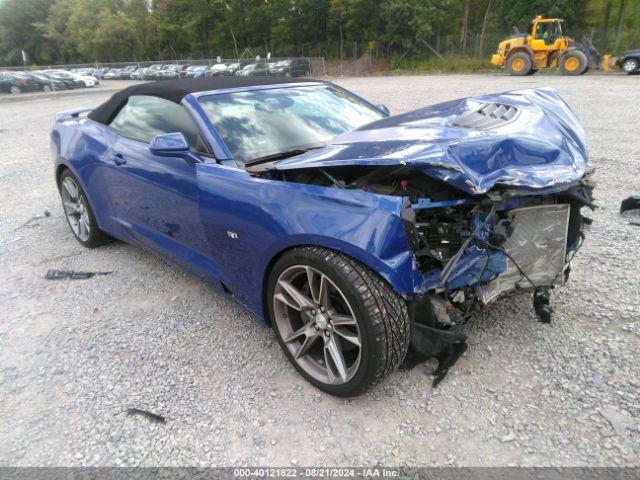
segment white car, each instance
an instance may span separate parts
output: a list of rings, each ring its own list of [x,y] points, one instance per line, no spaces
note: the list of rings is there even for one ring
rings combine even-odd
[[[94,77],[89,75],[85,75],[69,71],[58,71],[59,75],[83,83],[85,87],[93,87],[100,84],[99,80]]]

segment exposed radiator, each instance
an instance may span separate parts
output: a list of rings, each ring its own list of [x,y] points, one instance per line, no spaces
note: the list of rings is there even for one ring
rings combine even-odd
[[[512,219],[512,234],[508,237],[503,246],[506,251],[533,282],[537,286],[550,286],[555,280],[562,281],[564,277],[557,274],[565,267],[568,229],[569,224],[570,208],[569,204],[558,204],[519,208],[508,212]],[[478,296],[482,302],[487,303],[503,293],[520,288],[532,288],[530,284],[519,271],[511,260],[507,260],[507,269],[496,278],[485,284],[478,286]]]

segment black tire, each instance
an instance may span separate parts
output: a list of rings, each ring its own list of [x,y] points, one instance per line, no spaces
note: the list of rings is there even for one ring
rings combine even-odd
[[[581,75],[587,71],[588,61],[586,56],[581,50],[570,50],[561,57],[559,64],[560,69],[563,75],[567,75],[574,76]]]
[[[507,61],[507,68],[510,74],[516,76],[523,76],[528,75],[532,69],[532,61],[531,57],[528,53],[524,52],[516,52],[509,57]]]
[[[638,71],[640,63],[637,59],[631,58],[624,61],[621,66],[623,70],[624,71],[628,74],[634,74],[638,73]]]
[[[359,395],[379,382],[402,363],[409,347],[410,331],[410,323],[406,301],[399,295],[377,274],[353,259],[328,249],[310,246],[291,250],[278,259],[271,270],[267,286],[267,301],[270,319],[281,347],[291,362],[305,379],[324,392],[341,397],[351,397]],[[353,376],[348,382],[337,385],[322,382],[307,373],[297,362],[287,347],[274,320],[274,293],[278,279],[285,270],[302,265],[311,267],[329,278],[341,291],[351,306],[361,335],[361,359],[357,369]]]
[[[105,244],[112,240],[112,238],[100,229],[97,223],[93,210],[83,189],[76,177],[71,172],[69,169],[65,169],[60,175],[58,183],[59,192],[62,200],[62,185],[66,178],[70,178],[77,187],[79,196],[83,199],[89,222],[89,234],[87,239],[83,239],[78,236],[71,225],[71,221],[66,213],[65,207],[63,202],[63,210],[71,231],[79,243],[88,248],[95,248]]]
[[[526,75],[530,76],[533,75],[539,71],[537,70],[532,68],[528,74]]]

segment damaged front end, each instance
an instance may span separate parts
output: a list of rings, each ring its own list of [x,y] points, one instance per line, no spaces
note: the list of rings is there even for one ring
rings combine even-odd
[[[432,205],[428,202],[420,201],[411,205],[411,212],[407,211],[408,234],[414,236],[414,254],[423,274],[423,284],[412,304],[414,323],[412,333],[412,346],[426,357],[436,356],[441,360],[436,374],[435,385],[441,380],[449,367],[465,349],[465,337],[459,330],[474,310],[485,309],[501,297],[526,292],[533,292],[533,309],[540,322],[547,323],[551,322],[550,290],[566,281],[569,276],[571,261],[582,245],[585,229],[592,221],[581,213],[582,206],[593,207],[591,196],[593,186],[587,176],[560,191],[495,191],[481,198],[467,199],[466,203],[448,206]],[[420,355],[414,355],[414,360],[420,360]]]
[[[467,347],[461,327],[475,309],[485,309],[499,298],[521,292],[533,292],[533,309],[541,322],[551,322],[550,290],[568,280],[571,261],[582,244],[585,229],[592,221],[582,215],[583,207],[594,208],[592,197],[593,186],[586,171],[587,152],[582,127],[570,109],[552,89],[537,89],[459,100],[384,119],[338,137],[327,147],[275,163],[267,168],[256,169],[255,173],[285,181],[345,189],[356,189],[403,198],[401,218],[416,271],[413,293],[409,301],[412,323],[410,363],[432,356],[440,360],[433,385],[440,381]]]

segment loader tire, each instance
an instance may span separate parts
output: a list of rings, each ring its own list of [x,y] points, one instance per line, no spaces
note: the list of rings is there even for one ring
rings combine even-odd
[[[587,71],[588,61],[586,56],[581,50],[571,50],[563,55],[560,61],[560,69],[563,75],[573,75],[571,76],[581,75]]]
[[[522,76],[529,75],[532,69],[532,60],[530,55],[524,52],[517,52],[509,57],[507,64],[507,68],[510,74],[516,76]]]

